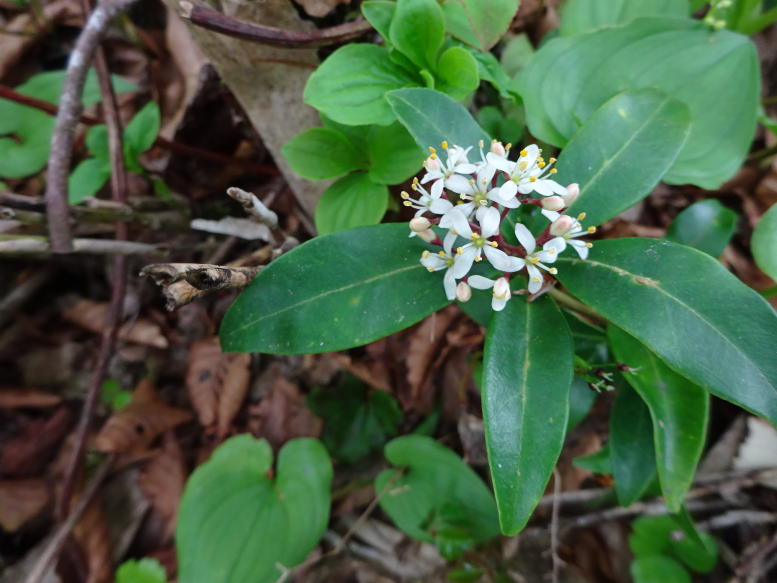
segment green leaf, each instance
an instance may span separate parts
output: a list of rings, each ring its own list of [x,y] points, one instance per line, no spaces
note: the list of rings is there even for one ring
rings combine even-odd
[[[124,130],[123,136],[124,140],[125,156],[131,159],[135,159],[152,146],[159,132],[161,120],[159,107],[154,101],[150,101],[133,117]]]
[[[259,352],[293,354],[336,351],[368,343],[407,327],[448,304],[439,274],[430,274],[419,262],[421,253],[429,247],[417,238],[409,238],[406,222],[361,228],[316,238],[281,256],[262,271],[230,307],[222,323],[220,340],[225,351]]]
[[[407,86],[416,86],[421,83],[410,77],[408,72],[391,61],[385,48],[370,44],[354,43],[340,48],[327,58],[310,77],[304,90],[304,101],[334,120],[347,125],[363,125],[375,123],[386,126],[396,118],[384,97],[387,92]]]
[[[631,566],[631,573],[635,583],[691,583],[691,578],[687,571],[674,559],[660,555],[635,559]]]
[[[389,438],[396,435],[403,416],[401,409],[391,394],[383,391],[369,389],[362,383],[350,376],[335,390],[315,388],[308,398],[308,405],[314,413],[325,420],[325,428],[322,440],[335,458],[349,464],[353,464],[372,452],[380,449]]]
[[[486,51],[496,44],[508,28],[518,9],[519,0],[447,0],[443,6],[445,11],[447,27],[450,33],[464,42],[472,45],[479,49]]]
[[[586,382],[578,377],[574,377],[570,391],[570,408],[566,431],[567,434],[578,425],[589,413],[596,397],[596,392],[590,388]]]
[[[737,221],[737,213],[723,206],[718,200],[709,199],[694,203],[679,213],[668,229],[665,238],[674,242],[690,246],[705,252],[714,257],[719,257],[729,242],[734,232]]]
[[[110,176],[110,164],[105,160],[94,158],[90,158],[81,162],[70,175],[68,183],[69,204],[77,204],[89,197],[93,197],[102,187],[106,183]]]
[[[653,87],[686,104],[692,113],[691,134],[664,181],[674,184],[691,183],[712,190],[739,170],[752,141],[758,107],[760,78],[755,47],[747,37],[725,30],[713,31],[697,20],[668,18],[642,18],[623,26],[602,29],[590,33],[556,39],[544,44],[518,78],[531,132],[540,140],[561,148],[602,104],[623,91]],[[704,78],[705,91],[698,91],[699,78]]]
[[[132,399],[132,391],[121,389],[117,380],[113,379],[108,379],[102,383],[100,391],[100,401],[112,411],[119,411],[131,403]]]
[[[580,195],[569,211],[573,214],[585,210],[591,223],[600,224],[631,206],[649,194],[661,178],[672,165],[688,137],[690,129],[690,113],[685,105],[653,88],[620,93],[596,111],[577,132],[558,158],[559,178],[563,184],[574,182],[580,183]]]
[[[347,137],[340,132],[333,129],[323,128],[311,128],[299,134],[284,144],[281,152],[293,170],[299,175],[312,180],[320,180],[334,178],[355,170],[366,168],[367,162],[365,154],[357,150]]]
[[[426,154],[418,145],[403,125],[397,122],[387,126],[373,126],[367,145],[367,154],[369,158],[369,176],[372,181],[379,184],[399,184],[417,173],[421,169]]]
[[[718,262],[702,252],[665,241],[634,238],[600,241],[595,244],[587,261],[562,257],[557,262],[558,278],[569,291],[613,323],[638,339],[674,370],[709,391],[777,424],[777,355],[773,349],[773,340],[777,332],[777,314],[765,300],[738,280]]]
[[[616,397],[610,419],[610,447],[612,467],[618,501],[623,506],[628,506],[640,499],[656,476],[655,453],[653,443],[653,430],[649,410],[638,394],[628,386],[620,388]]]
[[[374,183],[367,174],[359,172],[350,174],[340,179],[330,186],[323,194],[316,208],[315,215],[316,227],[320,234],[324,235],[361,226],[373,225],[379,223],[387,209],[389,193],[386,186]]]
[[[188,481],[179,510],[176,537],[180,581],[187,583],[273,583],[281,574],[278,566],[290,568],[302,562],[313,549],[326,529],[329,517],[332,466],[325,449],[319,441],[312,439],[295,439],[286,443],[278,457],[276,478],[271,480],[272,450],[267,442],[244,434],[229,439],[216,449],[209,460],[197,468]]]
[[[754,230],[751,242],[752,252],[756,263],[760,269],[774,280],[777,281],[777,204],[771,206],[759,221]]]
[[[678,559],[696,572],[707,573],[713,569],[717,561],[717,545],[712,537],[706,533],[699,532],[684,508],[681,513],[673,515],[651,516],[642,516],[632,523],[633,532],[629,535],[629,545],[635,556],[640,559],[655,556],[664,556]]]
[[[565,318],[548,296],[532,302],[517,298],[509,302],[503,311],[495,313],[489,327],[485,345],[482,402],[486,442],[493,485],[499,510],[500,526],[504,534],[511,535],[523,529],[544,491],[563,445],[569,412],[569,395],[572,378],[572,341]]]
[[[512,89],[512,80],[510,79],[500,63],[492,53],[488,52],[484,52],[471,48],[469,50],[471,56],[475,59],[478,69],[478,77],[491,84],[499,93],[502,98],[513,101],[514,95]]]
[[[145,558],[140,560],[128,560],[121,564],[116,573],[116,583],[166,583],[167,579],[164,568],[154,559]]]
[[[109,140],[107,131],[107,127],[103,124],[99,124],[91,127],[86,133],[85,142],[88,150],[92,155],[101,160],[109,161],[110,157],[109,144]]]
[[[361,3],[361,11],[364,16],[381,36],[388,42],[390,42],[389,29],[396,7],[396,2],[383,0],[369,0]]]
[[[563,37],[582,33],[606,26],[624,24],[641,17],[656,16],[683,18],[688,17],[691,11],[688,0],[641,0],[637,2],[626,0],[610,0],[605,4],[598,0],[566,0],[562,6],[560,32]]]
[[[706,391],[671,370],[647,348],[628,334],[613,325],[608,328],[610,344],[617,361],[628,365],[635,372],[626,372],[622,375],[636,391],[648,407],[652,421],[654,443],[659,480],[668,508],[675,513],[681,509],[684,497],[691,485],[705,442],[709,411],[709,397]]]
[[[439,89],[455,100],[463,99],[478,87],[480,82],[478,71],[478,63],[469,51],[462,47],[453,46],[441,54],[437,67],[437,74],[439,81]]]
[[[420,68],[434,71],[437,60],[437,55],[443,43],[445,34],[445,28],[443,12],[436,0],[398,0],[389,29],[389,37],[392,44],[415,64]]]
[[[508,76],[512,77],[519,73],[528,63],[534,54],[535,50],[527,34],[523,33],[511,37],[505,44],[501,56],[501,64],[505,72]]]
[[[393,440],[385,446],[385,457],[396,469],[383,470],[375,479],[375,490],[378,494],[381,508],[389,515],[399,529],[415,539],[430,542],[447,543],[445,535],[456,531],[465,541],[480,542],[497,536],[499,532],[496,508],[492,495],[481,479],[458,455],[428,437],[417,435],[407,435]]]
[[[596,474],[600,474],[613,475],[613,469],[612,456],[609,442],[596,452],[575,458],[572,462],[574,466],[584,469]]]
[[[478,125],[466,109],[446,95],[431,89],[414,88],[394,91],[385,96],[397,118],[408,130],[415,139],[417,144],[424,149],[430,146],[437,147],[444,139],[451,145],[459,145],[465,148],[471,146],[477,147],[480,139],[489,144],[490,138]]]

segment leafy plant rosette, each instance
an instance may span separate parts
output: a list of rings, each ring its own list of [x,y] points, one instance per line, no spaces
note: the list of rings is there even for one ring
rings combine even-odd
[[[273,262],[231,306],[222,324],[221,339],[224,350],[295,354],[342,350],[368,343],[407,327],[454,301],[488,328],[485,345],[481,391],[489,465],[502,533],[511,534],[523,529],[547,485],[567,432],[573,377],[592,373],[588,345],[569,330],[569,313],[590,322],[588,333],[620,359],[613,373],[621,374],[635,389],[620,410],[644,409],[646,439],[622,438],[620,444],[636,443],[654,463],[647,479],[656,477],[671,511],[679,512],[700,456],[706,431],[709,392],[773,422],[777,421],[777,358],[770,346],[777,333],[777,315],[765,301],[706,253],[664,240],[633,238],[590,242],[595,227],[586,225],[586,212],[603,222],[646,195],[672,166],[688,135],[688,110],[656,89],[625,91],[602,105],[572,138],[557,161],[534,144],[515,149],[490,139],[464,108],[435,90],[412,88],[392,92],[386,97],[397,117],[419,143],[430,147],[423,173],[401,197],[415,213],[409,224],[384,224],[341,231],[313,239]],[[636,451],[621,447],[610,457],[617,476],[625,473],[620,464]],[[623,498],[637,498],[649,489],[645,484],[624,482]],[[654,147],[659,132],[667,139],[663,151]]]

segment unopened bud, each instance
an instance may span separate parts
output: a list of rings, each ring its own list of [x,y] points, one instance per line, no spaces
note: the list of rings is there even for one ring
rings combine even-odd
[[[417,233],[417,236],[427,243],[430,243],[436,239],[435,233],[430,229],[425,230]]]
[[[563,196],[564,202],[567,207],[571,206],[573,202],[577,199],[580,193],[579,185],[577,183],[573,183],[566,186],[567,194]]]
[[[462,281],[457,285],[456,292],[456,299],[461,302],[466,302],[470,300],[472,295],[471,287],[467,283]]]
[[[412,231],[419,233],[428,229],[431,225],[430,221],[424,217],[415,217],[409,221],[409,226]]]
[[[429,171],[439,171],[441,168],[441,164],[439,158],[436,154],[432,154],[425,160],[423,164],[425,168]]]
[[[562,236],[570,232],[573,227],[575,222],[573,218],[567,215],[562,215],[551,223],[549,231],[551,235],[556,236]]]
[[[566,205],[564,199],[560,196],[555,196],[555,195],[543,199],[541,203],[543,208],[547,210],[556,211],[563,209]]]
[[[496,280],[493,290],[493,295],[497,298],[501,299],[506,298],[510,295],[510,288],[508,280],[504,277],[500,277],[500,278]]]
[[[506,156],[506,150],[504,146],[501,142],[494,140],[491,144],[490,148],[490,152],[502,157]]]

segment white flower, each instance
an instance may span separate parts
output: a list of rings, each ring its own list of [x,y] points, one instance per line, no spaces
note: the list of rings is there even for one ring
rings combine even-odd
[[[493,288],[492,296],[492,309],[496,311],[501,311],[505,306],[507,302],[511,297],[511,292],[508,280],[504,277],[494,280],[478,275],[474,275],[468,278],[469,285],[474,288],[484,290]]]
[[[584,229],[581,222],[585,217],[585,213],[580,213],[576,219],[567,215],[563,215],[554,211],[543,210],[542,214],[551,221],[551,226],[550,230],[551,234],[558,234],[570,246],[575,249],[581,259],[587,259],[589,250],[593,245],[589,242],[581,241],[576,238],[595,233],[597,228],[593,226]]]
[[[499,195],[500,187],[490,187],[493,178],[496,172],[496,168],[488,162],[483,162],[478,165],[476,177],[467,181],[466,188],[456,191],[460,196],[462,200],[468,201],[457,206],[466,216],[471,216],[472,212],[476,210],[487,206],[490,201],[496,202],[507,208],[517,208],[521,204],[514,196],[511,200],[505,201]]]
[[[566,242],[564,238],[560,237],[555,237],[544,244],[541,251],[535,252],[536,244],[536,240],[526,227],[519,223],[515,225],[515,234],[521,245],[525,248],[526,252],[525,264],[529,277],[528,289],[530,293],[536,293],[542,286],[543,276],[538,268],[545,270],[554,275],[557,273],[556,268],[550,267],[544,264],[555,262],[559,255],[566,247]]]
[[[419,199],[412,199],[407,192],[403,191],[401,197],[405,206],[417,209],[414,216],[418,217],[422,215],[426,212],[430,212],[442,215],[449,211],[453,206],[451,202],[445,199],[441,198],[439,194],[435,196],[427,191],[424,187],[420,185],[417,178],[413,179],[412,189],[419,194]]]
[[[546,176],[556,174],[556,169],[551,167],[556,160],[552,157],[547,163],[541,156],[541,150],[533,143],[520,152],[520,156],[516,162],[511,162],[505,157],[492,153],[487,154],[488,161],[498,169],[508,174],[509,178],[500,188],[499,196],[503,200],[510,200],[518,194],[528,194],[533,191],[543,196],[562,195],[568,194],[566,188]]]
[[[472,147],[465,149],[456,145],[449,148],[447,142],[443,141],[442,146],[447,152],[447,161],[443,164],[437,156],[435,148],[429,147],[431,154],[425,165],[427,172],[420,183],[425,184],[432,181],[431,194],[436,198],[441,197],[444,186],[455,191],[457,187],[467,183],[468,179],[460,175],[470,175],[476,172],[476,166],[468,161],[468,154]]]
[[[493,267],[504,272],[514,272],[523,268],[523,260],[509,256],[501,250],[496,249],[497,243],[488,239],[498,233],[500,225],[500,217],[499,212],[495,207],[483,208],[478,217],[480,228],[480,233],[474,233],[469,224],[467,216],[455,207],[441,219],[440,226],[444,228],[451,228],[451,232],[470,241],[456,250],[459,258],[454,267],[454,275],[457,280],[464,277],[472,267],[473,262],[482,260],[481,254],[484,254]]]
[[[435,254],[427,250],[423,252],[420,262],[428,271],[433,272],[446,269],[443,279],[443,284],[446,295],[449,300],[455,299],[457,288],[454,273],[455,266],[459,261],[459,257],[452,252],[452,246],[456,238],[455,234],[450,233],[443,239],[443,249]]]

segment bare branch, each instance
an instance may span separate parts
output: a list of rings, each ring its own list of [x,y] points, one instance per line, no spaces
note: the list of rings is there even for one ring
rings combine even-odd
[[[278,227],[278,218],[277,214],[268,208],[253,194],[236,187],[231,187],[227,189],[227,194],[232,198],[240,203],[248,214],[252,216],[259,222],[268,226],[271,230]]]

